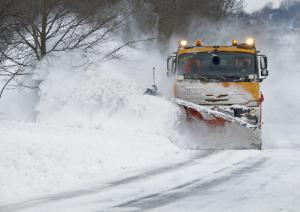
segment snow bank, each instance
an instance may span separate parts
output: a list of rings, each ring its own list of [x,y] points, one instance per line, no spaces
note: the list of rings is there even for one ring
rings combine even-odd
[[[142,94],[146,88],[129,78],[129,72],[125,73],[115,69],[116,65],[89,64],[80,51],[49,58],[37,67],[35,80],[45,79],[40,85],[39,102],[36,108],[37,114],[35,123],[27,123],[11,121],[0,121],[0,173],[0,200],[4,202],[17,200],[34,195],[56,192],[75,187],[97,182],[109,181],[112,176],[120,175],[128,171],[158,165],[162,162],[175,160],[185,156],[176,154],[183,151],[171,143],[183,139],[174,128],[181,117],[181,111],[175,104],[161,97],[156,97]]]
[[[185,156],[177,153],[183,152],[172,144],[166,137],[156,134],[144,132],[137,132],[121,130],[117,131],[110,131],[82,128],[58,127],[40,124],[16,122],[0,122],[0,138],[1,142],[0,155],[0,204],[17,201],[34,196],[71,189],[83,187],[92,184],[99,184],[105,182],[111,181],[113,177],[125,175],[128,172],[137,169],[143,169],[176,160]]]

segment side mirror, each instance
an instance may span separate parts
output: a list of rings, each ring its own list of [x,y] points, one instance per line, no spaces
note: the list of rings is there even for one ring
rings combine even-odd
[[[176,71],[176,56],[170,56],[169,58],[168,56],[167,65],[167,75],[169,76],[170,74],[174,74]]]
[[[261,55],[260,58],[260,66],[261,70],[267,69],[268,65],[268,61],[266,56],[265,55]]]
[[[265,69],[268,69],[268,60],[266,56],[263,56],[263,60],[265,65]]]
[[[267,70],[268,66],[268,61],[267,56],[263,55],[259,55],[258,57],[260,77],[262,81],[264,79],[269,75],[269,71]]]

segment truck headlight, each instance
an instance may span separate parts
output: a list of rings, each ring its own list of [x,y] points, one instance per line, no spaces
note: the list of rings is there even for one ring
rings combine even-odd
[[[249,38],[246,40],[246,44],[250,46],[255,46],[255,39],[251,38]]]
[[[187,40],[181,40],[180,43],[181,48],[182,47],[186,47],[188,43]]]

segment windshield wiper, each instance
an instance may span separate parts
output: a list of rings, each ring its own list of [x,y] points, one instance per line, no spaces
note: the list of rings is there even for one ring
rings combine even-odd
[[[197,76],[200,78],[204,80],[208,81],[209,79],[203,76]]]
[[[249,81],[250,80],[249,77],[245,76],[241,76],[229,75],[223,75],[223,77],[227,79],[231,79],[237,81],[241,81],[248,80]]]
[[[203,76],[196,74],[184,74],[184,77],[187,79],[199,79],[200,77],[200,79],[208,81],[209,79]]]
[[[226,77],[218,75],[214,76],[215,77],[221,79],[226,80]]]
[[[246,77],[232,75],[222,75],[223,78],[228,78],[239,79],[243,79]]]

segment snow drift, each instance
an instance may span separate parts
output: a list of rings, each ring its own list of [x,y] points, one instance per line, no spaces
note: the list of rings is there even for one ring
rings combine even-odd
[[[59,191],[69,188],[103,180],[107,181],[113,176],[132,170],[158,165],[163,161],[171,161],[185,156],[176,154],[183,151],[171,143],[184,138],[174,129],[181,118],[181,111],[176,105],[165,98],[143,95],[145,87],[129,78],[126,74],[114,69],[107,64],[87,64],[81,52],[71,52],[49,58],[37,66],[35,80],[45,79],[40,83],[39,102],[36,108],[36,123],[27,123],[12,121],[2,121],[0,128],[1,151],[0,158],[0,184],[1,190],[0,197],[1,201],[15,201],[19,198]]]

